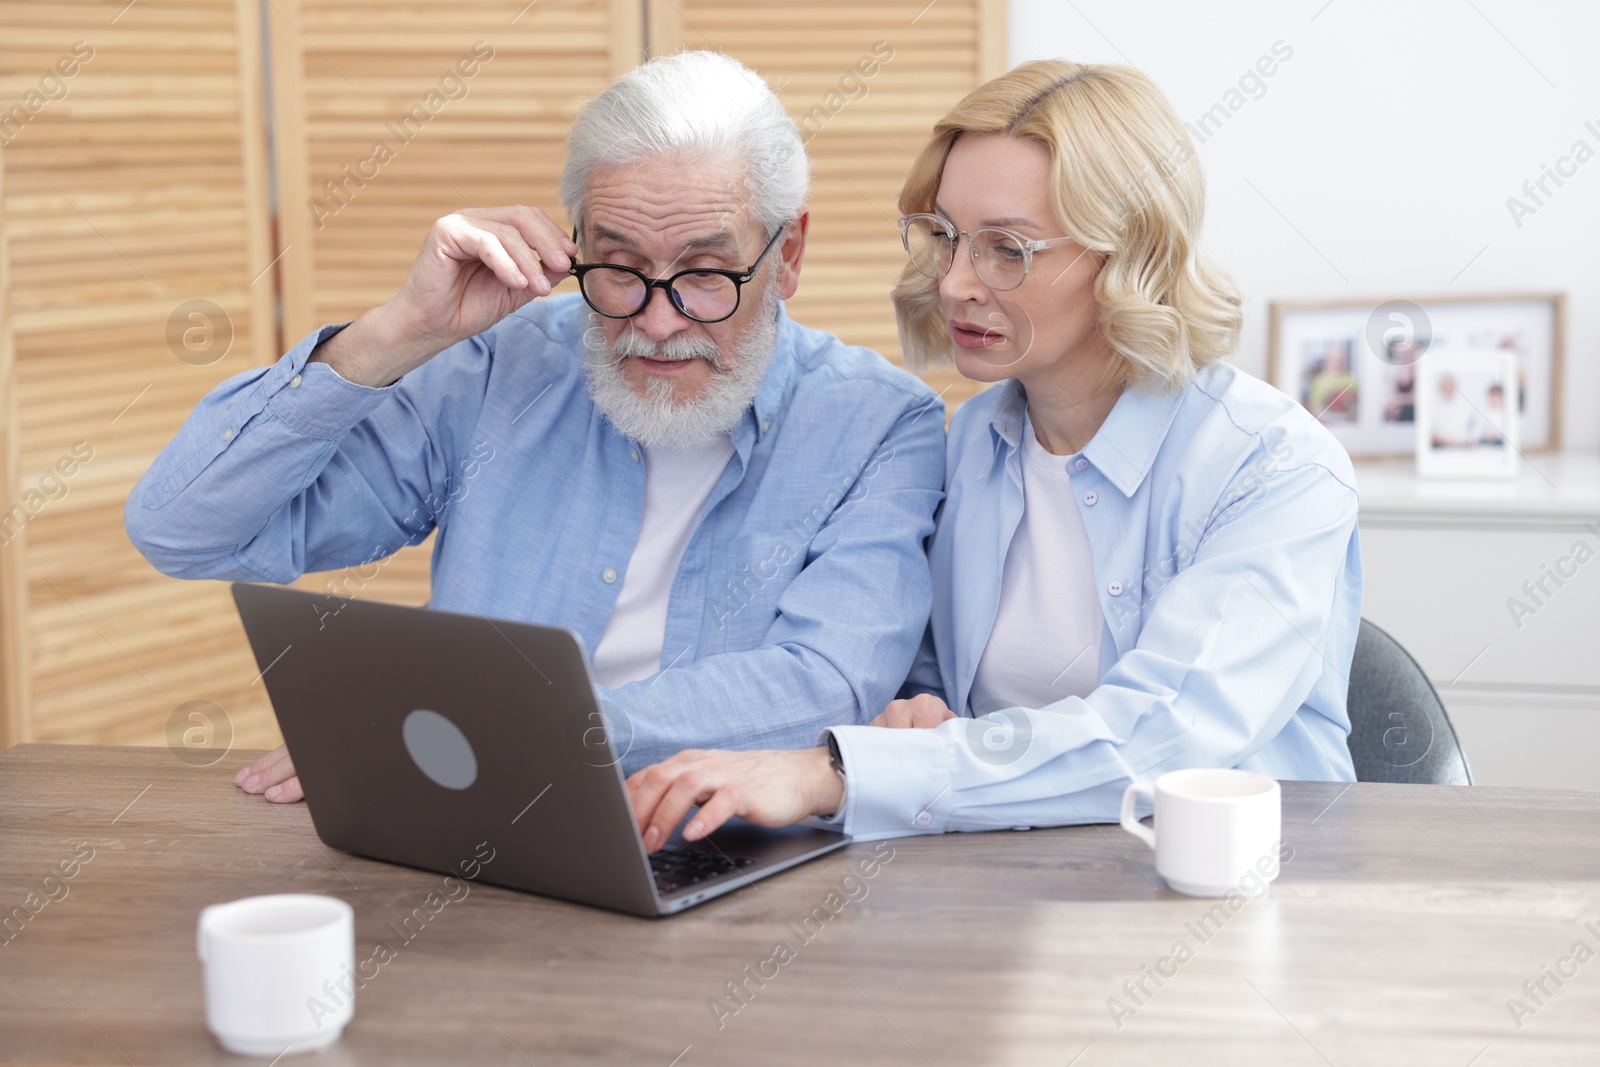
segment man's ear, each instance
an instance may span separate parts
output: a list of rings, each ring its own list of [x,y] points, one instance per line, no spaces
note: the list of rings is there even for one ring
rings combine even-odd
[[[778,284],[781,298],[785,300],[791,299],[797,290],[809,226],[809,208],[802,208],[795,220],[790,224],[777,250],[780,255],[780,263]]]

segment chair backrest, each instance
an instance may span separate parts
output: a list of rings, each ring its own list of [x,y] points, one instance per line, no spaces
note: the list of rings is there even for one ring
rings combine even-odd
[[[1446,710],[1425,672],[1396,640],[1379,627],[1362,618],[1352,664],[1347,704],[1352,727],[1349,743],[1358,781],[1471,785],[1470,769]]]

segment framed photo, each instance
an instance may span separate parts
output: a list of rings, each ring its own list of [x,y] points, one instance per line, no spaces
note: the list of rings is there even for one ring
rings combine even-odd
[[[1407,456],[1416,449],[1417,382],[1422,365],[1432,353],[1500,351],[1512,355],[1518,371],[1513,403],[1520,423],[1520,448],[1528,452],[1559,449],[1565,298],[1562,293],[1404,298],[1315,302],[1272,302],[1270,309],[1268,380],[1296,399],[1334,433],[1352,457]]]
[[[1418,475],[1514,477],[1519,455],[1519,418],[1514,399],[1520,384],[1520,368],[1515,354],[1499,349],[1471,350],[1434,349],[1416,364],[1416,454]]]

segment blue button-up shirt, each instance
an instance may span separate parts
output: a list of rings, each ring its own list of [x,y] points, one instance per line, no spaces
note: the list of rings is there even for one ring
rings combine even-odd
[[[1061,604],[1061,612],[1099,609],[1103,622],[1098,688],[1039,709],[1015,709],[973,719],[968,705],[973,679],[996,618],[1005,557],[1024,508],[1019,440],[1024,424],[1025,394],[1014,380],[985,391],[958,410],[949,429],[947,495],[930,548],[935,602],[929,634],[904,693],[934,692],[962,717],[932,729],[835,728],[849,783],[843,821],[858,836],[1115,821],[1126,784],[1186,766],[1240,767],[1287,779],[1354,780],[1345,698],[1360,614],[1362,574],[1356,526],[1357,498],[1352,464],[1333,436],[1288,396],[1224,363],[1206,368],[1181,392],[1160,392],[1130,385],[1092,440],[1067,464],[1091,548],[1098,606]]]
[[[124,514],[133,543],[162,571],[179,577],[289,582],[306,572],[359,566],[421,541],[436,527],[430,607],[570,627],[592,653],[607,625],[641,526],[646,484],[640,449],[593,408],[580,362],[586,307],[573,295],[538,300],[382,389],[356,385],[308,355],[342,326],[326,326],[304,339],[274,365],[233,376],[207,395],[134,489]],[[600,694],[627,773],[689,747],[798,747],[812,744],[826,724],[866,722],[881,711],[905,679],[926,626],[932,593],[924,548],[943,489],[943,404],[920,380],[871,353],[783,316],[771,369],[729,441],[731,456],[673,578],[659,674]]]

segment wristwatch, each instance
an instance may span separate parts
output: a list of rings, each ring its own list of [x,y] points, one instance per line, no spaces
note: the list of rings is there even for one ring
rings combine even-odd
[[[844,785],[845,792],[842,797],[839,809],[821,818],[831,820],[839,818],[843,811],[845,798],[848,798],[848,781],[845,771],[841,752],[835,735],[830,730],[826,735],[829,758],[831,767],[839,776]]]

